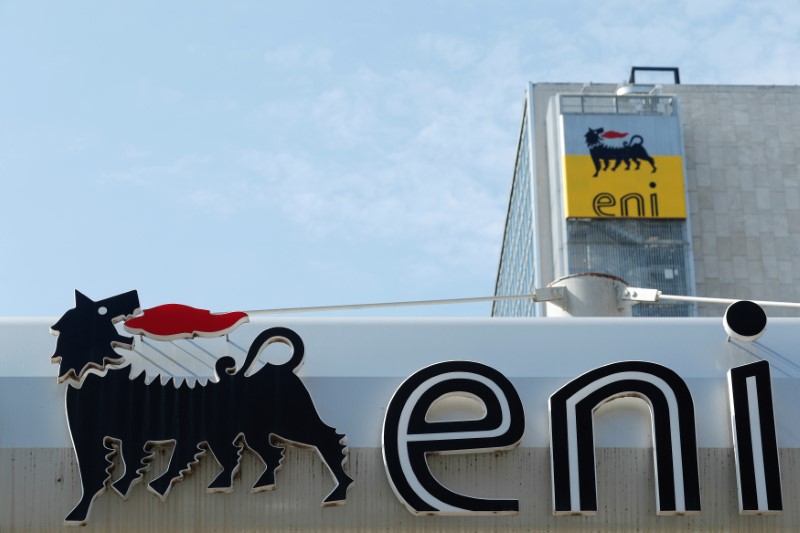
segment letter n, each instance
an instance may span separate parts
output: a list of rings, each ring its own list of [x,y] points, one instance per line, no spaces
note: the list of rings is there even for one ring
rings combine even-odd
[[[739,491],[739,505],[741,514],[757,514],[778,513],[783,511],[781,478],[772,397],[770,365],[767,361],[760,361],[729,369],[728,376],[730,407]]]
[[[673,371],[655,363],[639,361],[625,361],[597,368],[571,381],[553,394],[549,399],[554,515],[595,514],[597,508],[593,415],[595,410],[605,403],[619,397],[638,396],[650,405],[654,453],[657,514],[662,515],[693,513],[700,511],[700,502],[694,408],[690,391],[684,381]]]
[[[383,427],[382,442],[384,462],[389,481],[395,493],[411,513],[418,515],[434,514],[441,515],[511,514],[518,513],[518,501],[507,499],[483,499],[455,493],[439,483],[430,471],[427,461],[427,454],[454,454],[484,452],[510,449],[518,445],[524,432],[524,414],[522,404],[518,394],[508,379],[496,370],[480,363],[465,361],[451,361],[436,364],[419,370],[401,384],[388,405]],[[452,395],[469,397],[483,404],[485,415],[478,420],[428,421],[427,416],[430,407],[439,399]]]
[[[636,207],[636,216],[641,217],[645,216],[644,201],[643,197],[637,193],[629,193],[620,198],[621,214],[624,218],[629,216],[629,205],[632,200]]]

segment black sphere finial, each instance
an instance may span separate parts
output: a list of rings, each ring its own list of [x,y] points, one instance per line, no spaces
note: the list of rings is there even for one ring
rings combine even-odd
[[[737,301],[727,308],[723,320],[723,324],[726,332],[730,338],[746,342],[751,342],[756,340],[761,337],[767,325],[767,317],[763,309],[757,304],[751,301]]]

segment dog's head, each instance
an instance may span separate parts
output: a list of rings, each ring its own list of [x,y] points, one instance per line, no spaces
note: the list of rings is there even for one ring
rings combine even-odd
[[[600,143],[601,142],[600,135],[604,132],[604,128],[592,129],[590,127],[585,135],[587,145],[591,147]]]
[[[76,290],[75,294],[76,306],[65,313],[51,328],[51,332],[58,337],[55,352],[51,358],[52,363],[60,363],[58,381],[62,382],[68,379],[80,382],[88,370],[93,369],[103,370],[106,365],[121,364],[125,359],[114,350],[115,346],[132,350],[134,338],[119,335],[114,324],[135,315],[140,312],[138,295],[136,291],[131,291],[96,302]]]

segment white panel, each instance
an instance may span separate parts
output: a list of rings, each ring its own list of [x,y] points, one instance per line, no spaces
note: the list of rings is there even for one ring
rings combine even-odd
[[[678,521],[656,517],[651,448],[638,447],[649,429],[611,416],[597,417],[598,513],[595,517],[553,517],[551,513],[547,409],[547,398],[569,380],[601,365],[626,359],[647,360],[666,365],[687,380],[696,408],[703,508],[702,515],[682,518],[679,527],[699,529],[800,529],[800,423],[795,407],[800,404],[799,319],[773,319],[764,338],[748,345],[728,342],[719,319],[269,319],[257,319],[233,332],[230,339],[180,341],[149,347],[142,342],[128,359],[154,375],[161,367],[177,373],[209,375],[213,357],[231,355],[241,362],[251,341],[266,327],[278,325],[294,328],[306,342],[306,358],[301,373],[324,420],[348,435],[351,452],[348,471],[357,481],[346,506],[323,510],[318,505],[333,483],[315,453],[291,448],[274,492],[250,495],[249,488],[257,474],[254,460],[249,455],[233,495],[205,495],[205,488],[218,467],[206,457],[197,472],[178,485],[164,504],[137,484],[128,503],[107,492],[94,505],[88,529],[111,531],[116,529],[241,530],[270,528],[277,531],[294,529],[423,531],[528,530],[539,528],[590,531],[603,527],[622,529],[677,527]],[[517,517],[479,518],[416,518],[406,511],[389,488],[378,447],[384,410],[399,382],[424,366],[453,358],[487,363],[510,377],[526,408],[526,429],[521,448],[496,454],[431,459],[435,475],[455,490],[475,496],[519,498],[521,511]],[[49,362],[56,340],[48,331],[55,319],[4,319],[0,321],[0,497],[0,530],[63,531],[61,521],[79,496],[79,479],[64,420],[64,385],[56,384],[56,366]],[[781,451],[786,510],[782,516],[740,518],[728,415],[726,373],[730,367],[761,358],[773,364],[775,415]]]

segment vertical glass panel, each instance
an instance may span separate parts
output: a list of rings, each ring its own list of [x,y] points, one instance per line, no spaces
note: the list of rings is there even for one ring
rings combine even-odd
[[[646,219],[568,219],[567,224],[567,247],[569,274],[592,272],[611,274],[620,277],[631,286],[659,289],[666,294],[683,295],[692,294],[688,272],[688,244],[686,236],[686,223],[682,220]],[[665,316],[670,317],[691,316],[695,313],[692,304],[638,304],[633,307],[633,316]]]
[[[503,247],[495,292],[496,295],[513,295],[528,294],[532,292],[534,279],[534,252],[532,244],[533,235],[532,218],[530,158],[527,121],[524,117],[522,131],[517,158],[509,208],[507,216]],[[492,316],[507,317],[534,316],[535,307],[532,301],[524,299],[495,302],[492,309]]]

